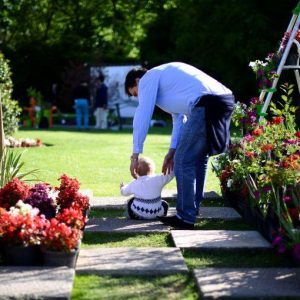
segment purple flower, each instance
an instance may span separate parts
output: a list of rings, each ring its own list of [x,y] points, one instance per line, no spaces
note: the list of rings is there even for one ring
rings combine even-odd
[[[254,191],[254,195],[256,199],[259,199],[260,197],[260,192],[258,191]]]
[[[265,186],[262,188],[264,193],[270,192],[272,190],[271,186]]]
[[[291,201],[291,197],[289,196],[284,196],[283,199],[284,202],[286,203]]]
[[[38,208],[41,214],[43,214],[49,219],[55,216],[56,211],[56,207],[52,198],[49,197],[48,193],[49,189],[49,185],[48,185],[44,183],[38,183],[30,189],[30,196],[24,200],[24,202],[29,204],[33,207],[34,207]]]
[[[281,244],[282,242],[282,237],[281,236],[277,236],[277,238],[276,236],[272,242],[272,246],[274,247]]]
[[[296,257],[299,261],[300,259],[300,243],[299,243],[295,245],[294,245],[293,249],[293,253],[294,257]]]

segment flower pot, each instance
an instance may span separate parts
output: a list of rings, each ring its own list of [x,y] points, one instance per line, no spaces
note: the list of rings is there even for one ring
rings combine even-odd
[[[66,266],[71,268],[75,268],[78,255],[79,251],[78,249],[74,249],[69,252],[57,251],[45,249],[42,249],[43,257],[43,261],[45,266]]]
[[[32,266],[41,265],[41,253],[40,248],[38,245],[28,246],[27,247],[19,245],[5,245],[3,250],[4,250],[3,258],[5,263],[10,265],[27,266]]]

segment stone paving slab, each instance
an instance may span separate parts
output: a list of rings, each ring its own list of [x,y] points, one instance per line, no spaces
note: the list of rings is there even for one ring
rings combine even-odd
[[[0,299],[70,299],[75,273],[74,269],[63,267],[48,268],[44,267],[28,267],[6,266],[0,266]]]
[[[270,243],[264,239],[260,233],[256,231],[244,231],[222,230],[172,230],[171,233],[173,239],[176,247],[183,248],[189,248],[205,250],[231,250],[235,249],[238,250],[247,249],[251,250],[266,249],[270,249],[272,248]]]
[[[169,232],[170,228],[164,225],[159,221],[153,220],[136,220],[116,218],[93,218],[89,219],[85,228],[85,231],[92,232],[133,232],[137,233],[152,232]]]
[[[126,196],[121,196],[117,197],[90,197],[90,203],[92,208],[111,209],[123,209],[128,200],[132,198],[130,197]],[[169,200],[176,199],[177,194],[177,190],[166,190],[162,192],[162,198],[166,199],[167,201]],[[216,198],[220,198],[219,195],[212,191],[210,191],[205,193],[205,198],[212,199]]]
[[[180,249],[176,248],[149,248],[143,247],[139,248],[124,247],[120,248],[99,248],[81,249],[78,260],[77,259],[76,273],[95,274],[124,275],[163,275],[188,272],[188,269],[185,263],[182,255]]]
[[[197,218],[199,220],[203,219],[216,220],[222,219],[223,220],[238,220],[242,219],[241,215],[234,209],[230,207],[201,207],[198,215]],[[172,215],[176,214],[176,208],[172,207],[170,207],[168,213],[170,215]]]
[[[79,189],[80,193],[84,195],[89,197],[90,201],[94,200],[93,199],[93,191],[88,189],[80,189],[80,191]]]
[[[244,268],[240,269],[228,268],[206,268],[204,269],[195,269],[194,274],[199,290],[203,297],[202,299],[250,299],[248,298],[255,299],[300,299],[300,268],[295,268],[291,269],[287,268]]]

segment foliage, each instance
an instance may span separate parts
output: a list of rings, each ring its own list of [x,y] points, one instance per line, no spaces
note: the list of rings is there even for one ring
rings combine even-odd
[[[16,177],[23,180],[27,180],[28,176],[31,175],[35,176],[37,171],[37,169],[32,169],[28,171],[24,172],[22,172],[25,163],[22,161],[22,157],[24,153],[24,152],[19,153],[9,149],[5,148],[4,148],[2,152],[0,154],[0,188],[4,186]]]
[[[19,116],[21,112],[18,102],[11,99],[13,85],[12,84],[11,75],[11,71],[8,62],[4,57],[2,53],[0,53],[0,100],[2,104],[3,115],[3,119],[4,133],[9,136],[16,132],[18,128]]]

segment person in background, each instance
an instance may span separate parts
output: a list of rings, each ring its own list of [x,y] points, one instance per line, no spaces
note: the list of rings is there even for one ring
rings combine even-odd
[[[89,112],[90,94],[88,86],[88,84],[84,81],[77,86],[75,88],[73,92],[73,98],[75,106],[76,116],[76,124],[78,129],[82,129],[82,117],[83,119],[83,128],[88,130],[89,126]]]
[[[229,131],[231,116],[234,109],[234,98],[232,91],[216,80],[202,71],[190,65],[179,62],[173,62],[164,64],[148,70],[141,68],[132,69],[127,75],[125,81],[125,91],[128,95],[138,97],[139,106],[136,110],[133,123],[133,150],[130,167],[131,174],[135,177],[135,171],[138,167],[139,154],[143,152],[143,146],[150,124],[155,105],[172,115],[173,126],[169,150],[165,157],[161,171],[166,174],[174,169],[177,185],[176,216],[159,217],[162,222],[177,229],[194,229],[194,225],[201,202],[204,196],[204,188],[207,171],[207,164],[209,155],[215,155],[223,152],[227,149],[230,139],[230,131]]]
[[[101,73],[98,78],[96,83],[97,85],[95,99],[94,107],[95,109],[94,114],[96,121],[95,128],[98,129],[107,129],[108,108],[107,106],[108,104],[107,87],[104,82],[105,76]]]
[[[129,218],[134,219],[154,219],[159,216],[166,216],[168,209],[168,203],[161,199],[161,193],[164,186],[172,180],[174,176],[173,173],[164,175],[163,174],[155,175],[155,164],[150,158],[144,157],[139,157],[138,162],[138,166],[135,174],[137,178],[127,185],[120,183],[120,191],[123,196],[135,195],[134,197],[128,201],[126,209],[128,213]]]

